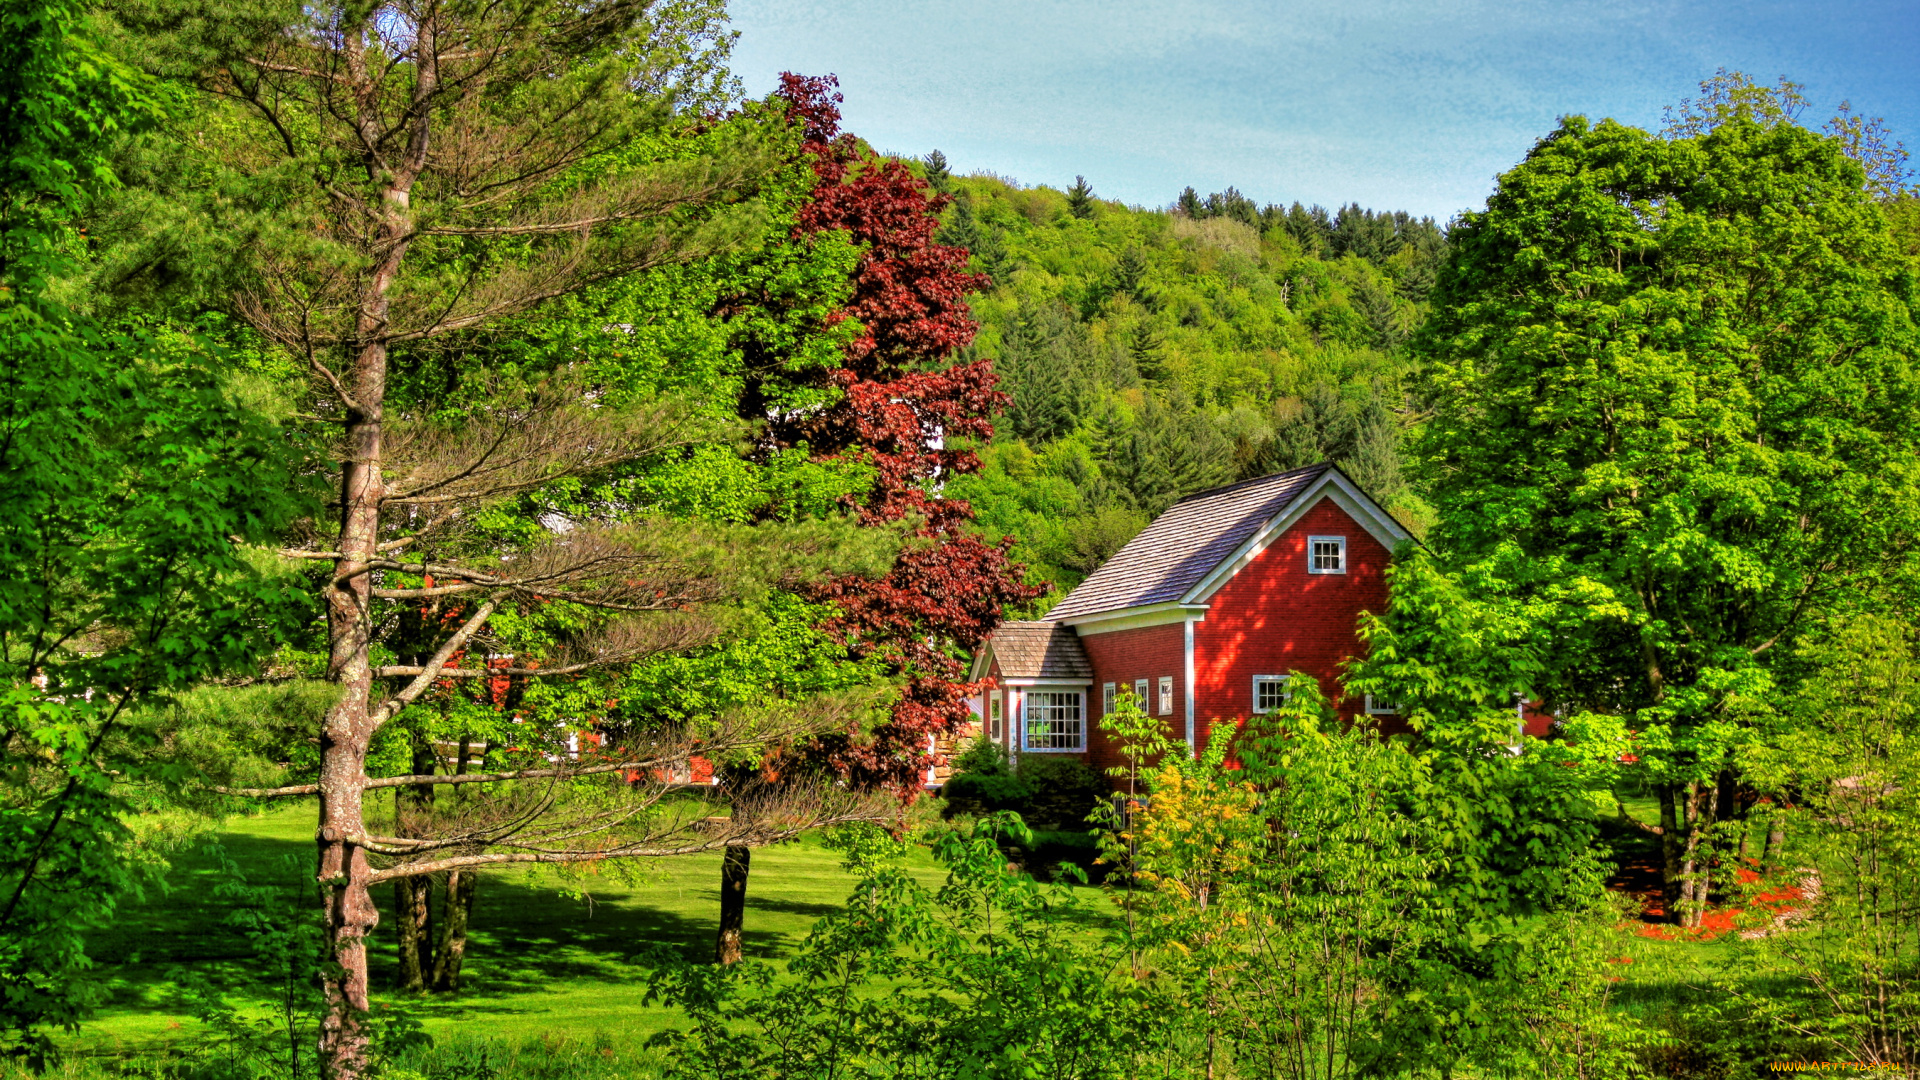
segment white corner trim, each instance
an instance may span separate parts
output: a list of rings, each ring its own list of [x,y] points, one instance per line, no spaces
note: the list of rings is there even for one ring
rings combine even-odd
[[[1165,602],[1157,604],[1111,610],[1060,620],[1065,625],[1073,627],[1082,638],[1098,634],[1152,626],[1176,624],[1204,614],[1207,606],[1178,602]]]
[[[1219,564],[1185,594],[1177,603],[1189,605],[1205,603],[1227,581],[1261,554],[1270,543],[1302,518],[1323,499],[1330,499],[1389,551],[1412,536],[1335,468],[1330,468],[1317,481],[1288,504],[1287,508],[1259,529],[1230,556]]]
[[[1190,758],[1197,757],[1197,735],[1195,723],[1195,623],[1200,620],[1190,616],[1185,620],[1184,633],[1184,700],[1185,732]]]

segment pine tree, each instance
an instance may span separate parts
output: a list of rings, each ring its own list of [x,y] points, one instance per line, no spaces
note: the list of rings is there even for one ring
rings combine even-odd
[[[969,253],[969,267],[988,278],[986,285],[1005,280],[1011,270],[1001,230],[980,220],[973,207],[972,200],[963,193],[953,198],[953,210],[949,220],[941,225],[934,238],[939,245],[962,249]]]
[[[947,158],[939,149],[933,149],[924,160],[925,175],[928,185],[936,194],[950,194],[952,187],[952,176]]]
[[[1163,400],[1157,395],[1149,396],[1133,429],[1120,441],[1113,462],[1115,479],[1128,490],[1134,505],[1150,516],[1159,514],[1181,497],[1231,480],[1232,447],[1224,435],[1184,392],[1176,389]]]
[[[1190,219],[1198,219],[1204,216],[1204,209],[1197,191],[1189,185],[1182,192],[1178,198],[1176,205],[1177,212]]]
[[[1129,337],[1129,353],[1135,369],[1141,378],[1150,381],[1157,381],[1165,376],[1162,354],[1165,338],[1149,323],[1141,323]]]
[[[1074,218],[1084,220],[1093,217],[1094,193],[1084,176],[1076,176],[1076,181],[1067,193],[1069,211]]]
[[[1064,307],[1054,306],[1039,309],[1023,320],[1014,336],[1006,344],[1002,361],[1013,402],[1009,419],[1016,434],[1033,441],[1050,441],[1071,432],[1077,425],[1092,394],[1093,343],[1084,326]]]
[[[1113,277],[1115,291],[1121,293],[1142,304],[1150,304],[1150,290],[1144,285],[1144,278],[1151,266],[1144,248],[1135,245],[1122,252],[1116,261]]]

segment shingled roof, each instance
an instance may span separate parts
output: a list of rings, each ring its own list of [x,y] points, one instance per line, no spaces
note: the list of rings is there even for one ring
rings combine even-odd
[[[1049,621],[1014,621],[1003,624],[991,634],[990,644],[1003,678],[1092,679],[1093,670],[1076,631],[1064,625]]]
[[[1323,463],[1196,493],[1175,503],[1047,613],[1056,620],[1178,600],[1328,471],[1329,465]]]

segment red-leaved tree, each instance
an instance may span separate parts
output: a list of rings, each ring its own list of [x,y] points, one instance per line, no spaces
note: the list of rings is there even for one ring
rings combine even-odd
[[[803,152],[810,157],[816,183],[798,216],[796,238],[841,229],[863,248],[849,299],[832,321],[856,320],[864,332],[845,349],[843,366],[818,373],[819,380],[842,391],[833,406],[777,422],[776,437],[789,444],[804,441],[818,456],[860,459],[876,472],[872,487],[850,500],[869,525],[911,520],[924,544],[905,551],[886,576],[835,578],[815,591],[839,610],[827,628],[863,658],[878,658],[905,681],[888,721],[864,739],[842,736],[817,747],[818,756],[856,785],[889,787],[910,799],[927,769],[931,737],[952,735],[970,720],[966,699],[978,689],[965,681],[964,656],[998,624],[1004,607],[1039,595],[1008,556],[1009,538],[992,545],[966,529],[974,514],[969,503],[940,494],[942,479],[979,470],[979,458],[954,442],[992,437],[991,416],[1008,406],[989,361],[952,362],[977,331],[965,298],[989,280],[967,269],[968,251],[933,242],[946,196],[929,197],[906,166],[866,155],[853,137],[841,132],[836,78],[785,74],[780,92],[793,121],[803,126]]]

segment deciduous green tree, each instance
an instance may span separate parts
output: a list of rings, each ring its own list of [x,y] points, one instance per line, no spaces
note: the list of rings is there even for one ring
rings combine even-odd
[[[51,1048],[45,1027],[74,1025],[100,994],[87,974],[86,931],[112,918],[118,904],[141,880],[122,788],[130,779],[163,785],[180,780],[149,755],[129,723],[132,712],[198,680],[247,669],[282,627],[286,584],[272,566],[248,555],[300,509],[286,438],[258,401],[243,401],[220,377],[224,358],[191,333],[162,333],[104,323],[62,302],[51,283],[77,275],[83,256],[76,219],[80,206],[114,182],[104,154],[113,139],[157,119],[162,90],[108,56],[79,5],[49,2],[10,5],[0,17],[0,772],[7,780],[0,802],[0,1052],[43,1065]]]
[[[1537,688],[1552,704],[1628,716],[1660,796],[1669,896],[1697,919],[1709,889],[1702,849],[1743,729],[1735,720],[1740,697],[1769,694],[1772,668],[1815,610],[1904,573],[1920,523],[1920,409],[1913,267],[1897,252],[1862,172],[1834,138],[1738,112],[1696,133],[1666,140],[1619,124],[1570,117],[1501,180],[1485,211],[1464,217],[1436,293],[1436,312],[1420,342],[1432,412],[1419,446],[1420,467],[1440,506],[1435,545],[1464,561],[1483,561],[1513,595],[1548,602],[1550,676]]]

